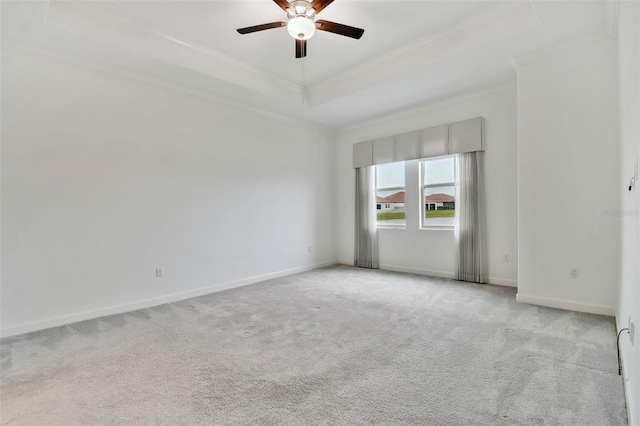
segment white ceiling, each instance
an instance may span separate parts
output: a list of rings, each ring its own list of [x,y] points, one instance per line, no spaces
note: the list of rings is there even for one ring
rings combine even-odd
[[[2,30],[3,48],[20,49],[136,77],[178,85],[214,96],[218,99],[268,113],[312,121],[332,127],[340,126],[473,90],[479,90],[515,80],[512,58],[606,29],[615,23],[616,3],[611,1],[410,1],[337,0],[319,14],[319,18],[366,29],[362,39],[357,40],[319,31],[308,43],[308,56],[303,59],[294,59],[294,41],[283,27],[246,35],[239,35],[234,29],[286,19],[284,12],[271,0],[235,1],[123,1],[52,1],[2,1]]]

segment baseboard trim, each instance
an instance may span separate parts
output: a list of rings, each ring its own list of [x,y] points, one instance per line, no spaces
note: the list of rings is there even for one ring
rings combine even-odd
[[[489,277],[488,280],[489,283],[495,285],[517,288],[518,287],[517,280],[493,277]]]
[[[410,268],[399,266],[384,264],[380,264],[380,269],[385,270],[396,272],[408,273],[428,276],[441,278],[454,279],[454,274],[450,272],[446,271],[430,270],[414,268]]]
[[[516,302],[560,309],[581,312],[610,316],[615,316],[615,308],[609,306],[590,304],[557,299],[542,298],[529,296],[518,293],[516,296]]]
[[[70,324],[91,319],[128,312],[183,300],[212,293],[244,286],[267,280],[312,270],[337,264],[338,260],[333,260],[316,264],[279,271],[247,278],[230,282],[221,283],[210,286],[139,301],[110,307],[97,309],[35,322],[1,329],[0,336],[3,338]]]
[[[455,274],[451,272],[446,271],[430,270],[410,268],[403,267],[392,265],[381,264],[380,269],[398,272],[409,273],[434,277],[451,279],[455,279]],[[488,284],[512,287],[517,287],[517,281],[502,278],[488,277]]]

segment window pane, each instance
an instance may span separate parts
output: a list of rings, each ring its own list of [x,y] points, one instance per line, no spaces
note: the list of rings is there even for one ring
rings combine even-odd
[[[377,180],[377,188],[405,187],[405,173],[404,162],[398,162],[396,163],[391,163],[378,165],[376,166]]]
[[[426,161],[425,160],[423,170],[424,172],[423,181],[424,185],[429,185],[443,183],[449,183],[454,182],[454,161],[453,157],[446,158]]]
[[[377,224],[382,226],[399,227],[405,227],[406,222],[405,217],[405,192],[404,188],[405,184],[405,178],[404,162],[399,162],[380,165],[376,166],[376,200]]]
[[[433,226],[455,226],[455,187],[452,185],[446,185],[444,186],[431,187],[423,189],[424,203],[424,210],[425,216],[423,224],[428,227]]]

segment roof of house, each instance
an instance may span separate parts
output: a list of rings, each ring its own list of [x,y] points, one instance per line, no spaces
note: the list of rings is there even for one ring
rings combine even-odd
[[[440,193],[436,193],[438,194],[434,194],[426,196],[425,197],[425,202],[451,202],[455,201],[455,197],[446,194]]]
[[[382,197],[376,196],[376,203],[405,203],[405,192],[401,191],[390,195],[386,197]],[[451,202],[455,201],[455,197],[446,194],[440,193],[425,196],[425,202]]]
[[[404,203],[405,201],[405,193],[406,192],[402,191],[390,195],[384,198],[385,202],[396,203]]]

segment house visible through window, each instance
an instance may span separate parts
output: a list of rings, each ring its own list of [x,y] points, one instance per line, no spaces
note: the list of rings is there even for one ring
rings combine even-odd
[[[406,226],[405,213],[405,166],[404,162],[382,164],[376,166],[376,203],[377,223],[378,227],[403,228]]]
[[[422,203],[421,226],[424,228],[440,228],[449,229],[455,227],[455,209],[456,205],[455,194],[455,162],[453,156],[424,160],[421,163],[421,182],[423,202]]]

